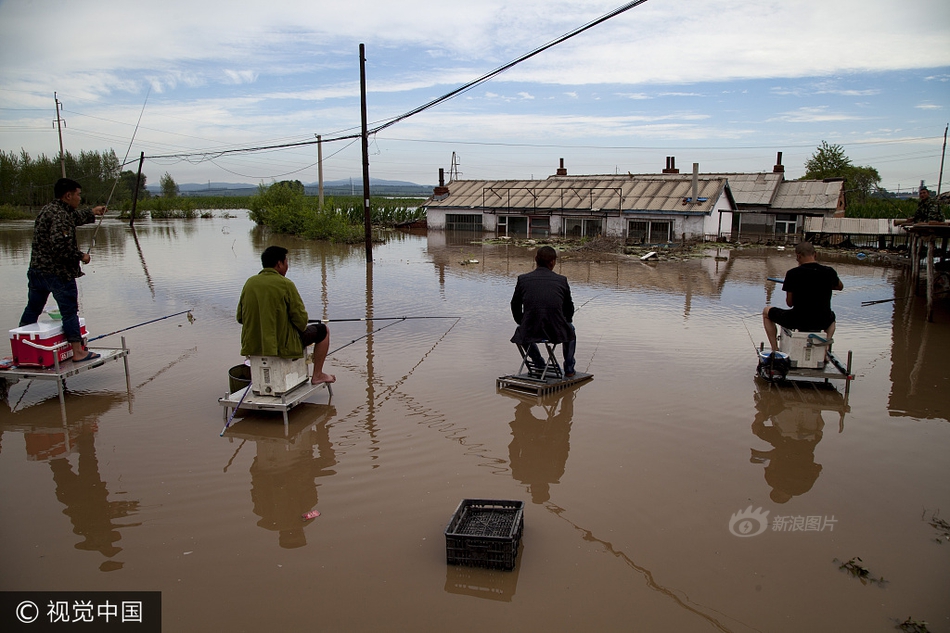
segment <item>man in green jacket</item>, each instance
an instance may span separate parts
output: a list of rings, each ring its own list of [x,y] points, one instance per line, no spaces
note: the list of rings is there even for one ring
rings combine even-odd
[[[291,359],[302,358],[307,345],[314,344],[312,384],[335,383],[335,376],[323,372],[323,368],[329,346],[328,327],[324,323],[308,324],[308,315],[303,302],[293,282],[285,277],[288,268],[287,249],[279,246],[269,246],[261,255],[263,269],[245,283],[237,308],[236,319],[242,324],[241,353],[246,356],[268,356]]]

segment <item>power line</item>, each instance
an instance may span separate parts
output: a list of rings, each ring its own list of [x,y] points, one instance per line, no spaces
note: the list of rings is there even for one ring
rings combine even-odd
[[[521,63],[602,23],[644,3],[648,0],[634,0],[603,15],[501,66],[477,79],[451,91],[429,102],[396,117],[386,120],[367,131],[367,135],[373,135],[402,121],[466,92]],[[230,154],[255,152],[313,145],[321,142],[314,139],[300,142],[223,150],[148,156],[149,159],[185,158],[194,156],[209,160]],[[362,138],[360,133],[341,134],[344,130],[337,136],[332,134],[323,136],[322,143]]]

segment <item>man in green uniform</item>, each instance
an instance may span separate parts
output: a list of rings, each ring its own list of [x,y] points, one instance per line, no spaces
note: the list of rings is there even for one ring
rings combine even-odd
[[[938,205],[934,199],[930,197],[930,191],[925,187],[921,187],[919,191],[919,198],[916,212],[913,219],[914,223],[935,221],[944,222],[944,217]]]
[[[237,308],[236,319],[242,324],[241,353],[246,356],[268,356],[291,359],[302,358],[307,345],[314,344],[312,384],[335,383],[335,376],[323,372],[323,368],[329,345],[328,327],[324,323],[308,324],[308,315],[303,302],[294,283],[285,277],[288,268],[287,249],[279,246],[269,246],[261,255],[263,269],[245,283]]]

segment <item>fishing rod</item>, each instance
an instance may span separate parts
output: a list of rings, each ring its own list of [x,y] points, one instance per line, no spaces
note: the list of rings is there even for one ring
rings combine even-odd
[[[328,323],[351,322],[383,321],[392,320],[400,321],[414,319],[457,319],[462,318],[457,316],[403,316],[401,317],[381,317],[357,318],[335,319],[316,319],[308,320],[308,324],[315,323]]]
[[[350,341],[350,342],[334,350],[327,353],[327,357],[328,357],[339,351],[344,348],[372,334],[397,324],[411,317],[403,317],[399,320],[384,326],[377,328],[370,332]]]
[[[913,297],[897,297],[895,298],[876,300],[862,301],[861,304],[862,307],[884,303],[891,302],[901,301]],[[941,291],[939,292],[933,293],[933,296],[938,296],[942,295],[947,294],[948,291]]]
[[[226,424],[220,433],[218,437],[223,437],[225,433],[228,429],[232,422],[237,412],[240,408],[246,396],[251,390],[251,382],[248,380],[248,384],[243,393],[238,403],[233,410],[226,423]]]
[[[145,99],[131,138],[130,143],[122,162],[119,167],[120,172],[116,178],[106,202],[105,206],[107,211],[110,202],[121,176],[121,169],[126,163],[144,112],[150,93],[151,85],[149,85]],[[100,217],[92,237],[92,242],[86,254],[90,253],[96,242],[96,237],[101,226],[105,213]]]
[[[151,320],[104,334],[88,339],[88,342],[90,342],[116,334],[122,332],[149,324],[166,319],[183,314],[188,314],[189,322],[193,322],[194,318],[191,314],[191,309],[185,311],[179,312]]]

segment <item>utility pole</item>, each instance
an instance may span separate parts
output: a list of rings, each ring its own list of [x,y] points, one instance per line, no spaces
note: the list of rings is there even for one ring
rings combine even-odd
[[[938,198],[941,192],[941,186],[943,177],[944,165],[945,153],[946,155],[947,137],[948,129],[950,129],[950,123],[945,128],[942,154],[936,194]]]
[[[361,42],[359,46],[360,67],[361,111],[361,120],[362,158],[364,217],[364,231],[366,255],[367,265],[372,265],[372,241],[369,172],[368,143],[366,99],[365,58],[365,45]]]
[[[322,157],[322,139],[321,135],[317,135],[318,161],[318,208],[322,210],[324,203],[324,189]]]
[[[54,122],[58,129],[60,152],[61,173],[64,179],[66,176],[65,164],[61,126],[65,124],[65,121],[60,118],[60,108],[61,104],[58,100],[57,93],[54,91],[54,99],[56,107],[56,119]]]
[[[450,169],[449,180],[452,181],[457,181],[459,178],[459,159],[453,150]]]

